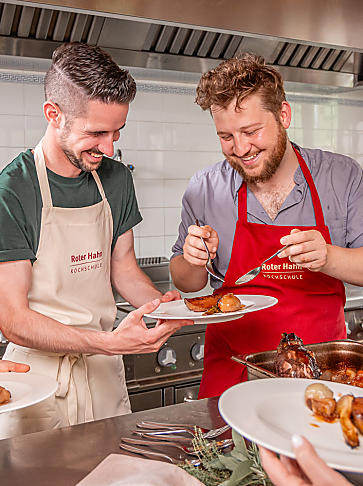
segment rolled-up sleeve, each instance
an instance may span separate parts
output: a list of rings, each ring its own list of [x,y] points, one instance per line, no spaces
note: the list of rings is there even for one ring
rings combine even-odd
[[[28,223],[25,216],[23,208],[17,196],[10,190],[0,187],[0,225],[1,229],[0,234],[0,262],[20,260],[31,260],[33,263],[36,259],[34,246],[34,239],[32,236],[33,228]]]

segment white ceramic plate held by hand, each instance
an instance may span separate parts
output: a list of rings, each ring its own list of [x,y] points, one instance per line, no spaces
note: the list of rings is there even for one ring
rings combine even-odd
[[[9,373],[0,373],[0,385],[10,391],[11,395],[11,399],[9,403],[0,405],[0,413],[8,412],[23,408],[41,402],[56,392],[58,385],[57,381],[47,376],[34,373],[18,373],[13,372]]]
[[[333,391],[336,399],[345,394],[352,394],[356,396],[362,396],[362,388],[327,381],[295,378],[269,378],[249,381],[232,386],[221,395],[219,402],[219,409],[222,416],[229,425],[244,437],[271,450],[289,457],[295,457],[291,445],[291,435],[296,434],[303,435],[314,445],[318,453],[331,467],[343,471],[363,473],[363,439],[360,435],[361,446],[351,450],[344,440],[339,421],[335,423],[326,423],[315,418],[304,402],[304,395],[306,387],[312,383],[323,383]]]
[[[192,320],[196,323],[201,324],[217,323],[221,322],[230,321],[240,318],[244,314],[264,309],[274,305],[279,301],[275,298],[270,296],[258,295],[236,295],[242,303],[246,307],[238,311],[225,313],[219,313],[208,315],[203,315],[203,312],[195,312],[188,309],[183,300],[179,300],[160,304],[160,305],[156,310],[149,314],[145,314],[145,316],[157,319],[174,319],[187,319]]]

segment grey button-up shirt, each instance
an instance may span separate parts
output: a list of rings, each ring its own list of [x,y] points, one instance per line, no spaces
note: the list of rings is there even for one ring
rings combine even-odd
[[[304,159],[311,173],[321,201],[325,222],[329,229],[332,244],[343,247],[363,247],[363,176],[362,169],[357,162],[346,156],[316,149],[305,149],[296,146]],[[199,220],[201,225],[208,224],[216,230],[219,236],[219,246],[214,263],[215,268],[225,276],[230,259],[236,224],[238,217],[238,191],[243,181],[241,176],[225,160],[214,165],[198,171],[191,179],[183,198],[179,236],[172,249],[173,257],[183,253],[183,245],[190,225],[195,224],[195,218]],[[301,169],[299,166],[294,175],[295,186],[281,207],[274,221],[270,219],[262,206],[251,191],[247,190],[247,221],[254,223],[282,226],[312,226],[316,224],[310,191]],[[211,285],[217,289],[221,284],[211,279]]]

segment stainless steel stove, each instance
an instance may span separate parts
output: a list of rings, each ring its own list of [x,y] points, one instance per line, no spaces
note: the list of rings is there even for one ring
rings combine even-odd
[[[198,391],[203,369],[204,347],[204,337],[206,325],[195,325],[184,327],[171,336],[158,352],[154,353],[130,355],[124,355],[126,378],[131,404],[133,412],[197,399]],[[175,288],[170,280],[169,267],[169,260],[163,257],[138,258],[138,264],[146,274],[150,277],[154,284],[162,293]],[[115,326],[133,309],[128,303],[123,301],[122,297],[116,295],[117,308],[118,308]],[[147,326],[155,326],[155,320],[148,318],[144,318]]]

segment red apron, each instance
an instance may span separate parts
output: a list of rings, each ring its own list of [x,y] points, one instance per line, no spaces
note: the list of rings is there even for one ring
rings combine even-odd
[[[238,215],[231,257],[224,284],[218,293],[253,294],[273,296],[279,300],[275,306],[266,309],[246,314],[243,318],[232,321],[207,325],[205,341],[204,371],[200,387],[199,398],[217,396],[233,385],[247,379],[247,372],[246,368],[230,359],[232,355],[265,351],[275,349],[280,341],[282,332],[295,332],[305,344],[346,338],[346,331],[344,315],[345,291],[341,281],[320,272],[312,272],[292,263],[287,259],[274,258],[266,264],[259,275],[249,283],[236,287],[234,282],[245,273],[261,264],[263,260],[275,252],[281,245],[279,240],[294,228],[305,230],[314,229],[320,232],[327,243],[331,243],[328,227],[325,224],[320,200],[313,180],[305,162],[299,153],[295,150],[301,168],[310,189],[316,222],[316,226],[279,226],[247,222],[247,186],[244,182],[238,192]]]

